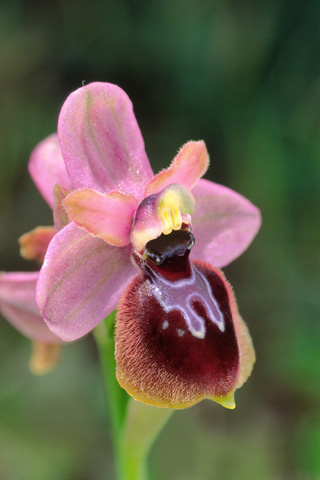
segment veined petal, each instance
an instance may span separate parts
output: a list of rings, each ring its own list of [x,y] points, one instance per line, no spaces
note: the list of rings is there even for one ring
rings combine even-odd
[[[166,169],[156,175],[149,183],[146,188],[144,196],[147,196],[158,192],[170,184],[177,183],[182,185],[190,190],[205,173],[209,165],[209,157],[204,141],[190,141],[182,146],[182,147],[168,169]]]
[[[196,208],[192,218],[192,223],[195,240],[195,245],[191,252],[191,259],[195,259],[207,261],[216,267],[222,267],[228,264],[245,251],[259,230],[261,223],[261,218],[259,209],[248,200],[241,195],[226,187],[203,179],[202,178],[192,190],[194,196],[196,201]]]
[[[61,343],[61,340],[50,331],[42,318],[36,303],[35,293],[36,291],[36,284],[38,277],[38,272],[19,272],[15,273],[0,273],[0,310],[3,316],[21,333],[32,340],[53,343]]]
[[[59,183],[64,188],[68,190],[72,190],[72,185],[66,170],[62,155],[57,134],[52,134],[41,142],[32,152],[29,163],[29,172],[35,184],[42,195],[52,209],[53,209],[53,191],[55,184]]]
[[[64,103],[59,117],[58,131],[61,148],[67,170],[75,188],[91,188],[104,192],[109,192],[115,190],[135,195],[141,198],[145,186],[153,175],[144,147],[143,139],[135,117],[130,99],[122,89],[112,84],[96,82],[80,88],[71,94]]]
[[[254,361],[254,353],[250,337],[238,313],[236,303],[231,288],[220,271],[207,264],[195,262],[187,276],[170,282],[167,278],[160,278],[158,269],[146,277],[136,277],[128,288],[119,304],[116,328],[116,346],[117,378],[121,386],[136,399],[155,406],[179,409],[189,407],[202,400],[207,398],[217,402],[228,408],[234,408],[234,391],[249,377]],[[172,261],[166,267],[175,269]]]
[[[79,226],[83,227],[90,233],[102,239],[111,245],[120,247],[125,246],[130,242],[130,232],[132,225],[133,216],[138,206],[138,202],[134,196],[128,195],[118,192],[112,192],[104,194],[91,189],[83,189],[72,192],[62,203],[67,210],[69,217]]]
[[[145,246],[147,242],[158,237],[163,233],[166,235],[170,234],[173,230],[179,230],[183,223],[190,224],[191,220],[190,215],[194,210],[195,206],[194,199],[190,192],[183,186],[179,184],[173,184],[166,187],[158,193],[147,197],[140,204],[135,216],[134,225],[131,234],[131,241],[133,246],[137,251],[141,252]]]
[[[67,342],[80,338],[91,330],[109,314],[116,306],[122,293],[135,274],[135,269],[130,260],[130,247],[112,247],[100,239],[92,236],[72,222],[55,235],[48,248],[44,263],[39,275],[37,287],[37,301],[41,312],[51,331]]]
[[[20,253],[22,257],[28,260],[33,260],[42,263],[48,246],[55,233],[54,227],[45,227],[39,226],[31,231],[24,234],[19,238],[20,249]]]

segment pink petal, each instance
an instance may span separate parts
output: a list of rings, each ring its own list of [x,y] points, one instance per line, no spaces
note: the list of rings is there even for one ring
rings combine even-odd
[[[191,258],[209,262],[216,267],[222,267],[228,264],[245,251],[259,230],[261,223],[261,218],[259,209],[241,195],[228,188],[212,182],[202,179],[197,184],[192,191],[196,201],[196,209],[192,217],[193,232],[195,237],[195,244],[191,252]]]
[[[183,146],[168,169],[164,170],[155,176],[146,187],[144,197],[158,192],[167,186],[174,183],[179,183],[183,185],[188,189],[191,189],[195,184],[205,173],[209,165],[209,158],[204,141],[190,141]]]
[[[54,205],[53,212],[54,224],[56,231],[60,230],[70,222],[68,215],[64,206],[63,205],[63,201],[69,193],[69,191],[65,189],[58,184],[56,184],[54,188]]]
[[[20,332],[27,337],[33,340],[51,343],[61,343],[61,340],[51,333],[41,316],[35,300],[36,283],[38,278],[38,272],[27,272],[25,273],[4,273],[0,274],[0,310],[3,316]]]
[[[75,188],[91,188],[104,192],[109,192],[113,190],[120,190],[121,192],[141,196],[145,186],[153,175],[145,150],[142,136],[134,114],[131,101],[124,91],[117,86],[111,84],[96,82],[80,88],[71,94],[63,105],[58,122],[58,131],[61,147],[67,170]]]
[[[52,134],[40,143],[32,152],[29,163],[29,172],[35,184],[42,195],[52,209],[53,209],[53,187],[58,183],[64,188],[68,190],[72,190],[72,185],[65,168],[64,162],[62,157],[58,138],[56,134]]]
[[[22,257],[28,260],[34,260],[38,262],[42,263],[48,246],[55,233],[54,227],[42,227],[40,226],[27,233],[26,233],[19,238],[20,249],[20,253]]]
[[[100,239],[94,237],[81,229],[72,222],[55,235],[49,246],[43,266],[40,272],[37,288],[37,299],[39,307],[51,331],[64,340],[71,341],[79,338],[86,334],[114,310],[122,293],[135,274],[135,269],[130,260],[130,247],[119,248],[110,246]]]
[[[138,202],[135,197],[117,192],[111,192],[106,195],[91,189],[82,189],[73,192],[65,199],[63,203],[67,210],[69,217],[79,226],[83,227],[90,233],[102,239],[111,245],[120,247],[125,246],[130,242],[130,233],[133,217],[138,206]]]

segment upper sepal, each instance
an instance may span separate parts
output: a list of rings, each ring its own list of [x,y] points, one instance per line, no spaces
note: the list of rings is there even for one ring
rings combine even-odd
[[[68,173],[75,189],[84,188],[91,188],[103,192],[109,192],[115,190],[135,195],[141,198],[145,186],[153,175],[144,147],[143,139],[133,111],[132,103],[126,93],[120,87],[107,83],[95,82],[78,89],[69,95],[61,110],[58,123],[58,133],[62,152]]]

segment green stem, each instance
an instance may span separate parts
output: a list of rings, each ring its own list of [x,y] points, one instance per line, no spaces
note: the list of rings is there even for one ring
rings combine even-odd
[[[139,456],[131,455],[130,452],[123,448],[121,444],[117,450],[117,456],[116,460],[117,464],[118,480],[148,480],[148,476],[146,464],[146,456]]]
[[[115,376],[116,366],[114,354],[114,333],[115,311],[114,311],[102,322],[94,329],[94,336],[98,347],[103,374],[105,389],[108,403],[114,443],[118,443],[119,441],[126,412],[126,409],[129,398],[127,394],[120,386],[117,381]]]
[[[146,405],[129,397],[125,391],[121,388],[116,379],[115,372],[116,367],[114,353],[114,328],[115,312],[112,312],[94,331],[94,335],[99,351],[108,403],[114,444],[114,452],[116,461],[118,480],[148,480],[146,461],[151,445],[170,416],[173,410],[154,407]]]
[[[146,468],[146,460],[151,447],[154,441],[173,412],[172,409],[159,408],[147,405],[138,401],[130,399],[127,410],[126,421],[123,429],[121,441],[121,454],[126,460],[123,464],[124,469],[122,478],[126,480],[148,480]]]

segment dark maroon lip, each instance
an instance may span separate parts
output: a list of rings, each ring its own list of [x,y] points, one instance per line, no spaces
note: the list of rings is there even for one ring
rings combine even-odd
[[[120,370],[125,377],[138,379],[142,389],[153,397],[165,399],[170,403],[174,391],[178,390],[175,394],[181,403],[189,403],[183,397],[205,398],[224,397],[235,389],[239,368],[239,350],[233,319],[228,287],[222,274],[209,265],[198,262],[190,262],[188,248],[180,255],[180,245],[184,246],[190,235],[181,235],[167,235],[163,241],[171,242],[174,237],[173,247],[161,244],[157,241],[150,246],[161,251],[165,258],[160,265],[156,265],[149,259],[143,260],[139,257],[138,265],[142,272],[133,283],[123,299],[118,313],[117,328],[117,359]],[[133,373],[136,364],[139,371]]]

